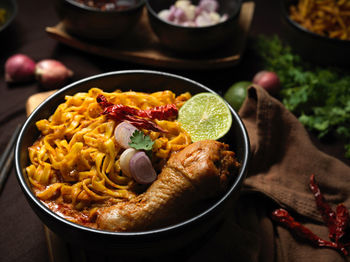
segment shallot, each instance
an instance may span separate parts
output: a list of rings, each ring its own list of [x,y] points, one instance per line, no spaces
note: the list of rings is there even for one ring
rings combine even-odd
[[[137,183],[142,184],[149,184],[156,180],[157,176],[155,169],[154,169],[150,160],[146,153],[142,151],[139,151],[133,155],[130,160],[129,164],[129,168],[131,176],[132,176]]]
[[[34,79],[35,67],[35,63],[31,58],[26,55],[22,54],[17,54],[8,58],[5,64],[5,81],[10,83],[23,82],[29,81]]]
[[[133,156],[134,155],[138,152],[136,149],[132,148],[128,148],[121,154],[120,159],[120,167],[123,174],[129,177],[131,177],[130,170],[130,165],[129,167],[130,160]]]
[[[117,125],[117,126],[114,131],[114,135],[115,139],[120,146],[126,149],[127,148],[129,148],[130,138],[136,129],[137,130],[138,130],[136,127],[131,124],[127,122],[124,121]]]
[[[204,10],[208,12],[216,12],[218,10],[219,6],[218,2],[213,0],[201,0],[198,7],[202,10]]]
[[[174,5],[171,5],[169,9],[161,10],[157,15],[162,19],[182,26],[201,27],[206,26],[210,26],[224,21],[228,18],[227,14],[221,15],[217,12],[220,4],[215,0],[201,0],[197,6],[193,5],[189,0],[177,0]]]
[[[56,60],[50,59],[44,59],[36,64],[35,70],[35,74],[36,78],[43,87],[47,89],[53,89],[62,87],[73,74],[73,72],[60,62]]]
[[[278,76],[275,72],[267,71],[260,71],[255,75],[253,79],[253,83],[259,85],[272,95],[277,95],[281,87],[281,85],[280,80]]]

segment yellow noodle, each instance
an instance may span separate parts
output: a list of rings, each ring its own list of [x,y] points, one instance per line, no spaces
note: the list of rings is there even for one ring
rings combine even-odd
[[[122,174],[120,167],[119,158],[124,150],[114,139],[114,129],[119,123],[101,114],[102,110],[95,98],[102,93],[110,103],[125,105],[144,110],[158,106],[170,104],[175,104],[179,109],[191,96],[188,92],[177,96],[172,91],[163,91],[150,94],[131,91],[125,92],[117,91],[108,93],[96,88],[92,88],[86,93],[81,92],[74,95],[65,97],[66,101],[58,106],[53,115],[46,119],[38,121],[36,125],[41,134],[37,141],[29,148],[29,158],[31,163],[26,169],[29,180],[35,190],[37,196],[44,201],[53,201],[57,204],[63,203],[71,204],[73,209],[80,210],[88,208],[91,215],[96,213],[96,206],[119,201],[132,198],[136,195],[133,191],[136,182],[131,178]],[[156,124],[168,131],[164,133],[142,130],[146,134],[154,141],[153,152],[155,162],[165,163],[172,153],[180,150],[191,143],[190,136],[184,131],[176,120],[155,120]]]
[[[53,198],[55,196],[62,186],[64,184],[60,183],[56,183],[49,186],[43,191],[37,194],[37,195],[40,199],[47,200]]]

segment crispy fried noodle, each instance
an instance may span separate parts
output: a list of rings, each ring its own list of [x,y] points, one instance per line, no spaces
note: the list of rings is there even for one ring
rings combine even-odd
[[[333,38],[344,40],[350,40],[350,0],[298,0],[296,4],[290,6],[290,18],[308,30],[317,34]]]
[[[102,109],[96,100],[97,96],[103,94],[111,103],[125,105],[143,110],[169,104],[175,104],[178,109],[191,95],[187,93],[177,96],[170,91],[164,91],[149,94],[131,91],[127,92],[116,91],[108,93],[96,88],[92,88],[86,93],[78,93],[73,96],[66,96],[66,101],[58,106],[53,115],[36,123],[41,135],[29,149],[29,156],[31,164],[25,169],[37,197],[41,200],[50,208],[56,212],[61,213],[71,221],[87,224],[95,214],[97,209],[102,206],[110,206],[122,200],[135,198],[140,187],[134,180],[121,172],[119,160],[120,155],[124,151],[114,139],[114,129],[118,122],[101,113]],[[141,130],[154,141],[152,164],[160,171],[172,152],[179,151],[191,143],[190,137],[180,126],[176,120],[153,120],[157,125],[168,132],[163,133],[146,130]]]

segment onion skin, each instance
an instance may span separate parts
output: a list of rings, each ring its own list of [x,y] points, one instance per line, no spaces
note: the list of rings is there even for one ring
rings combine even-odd
[[[31,58],[26,55],[22,54],[17,54],[8,58],[6,62],[5,63],[5,81],[9,83],[26,82],[33,80],[34,80],[35,70],[35,66],[36,66],[35,62]]]
[[[35,76],[39,83],[46,89],[52,89],[61,88],[67,81],[67,80],[73,76],[73,72],[60,62],[56,60],[50,59],[44,59],[37,63],[35,69]]]
[[[130,138],[136,129],[137,130],[138,130],[136,127],[129,123],[125,121],[117,125],[114,131],[114,135],[115,139],[120,146],[126,149],[131,147],[129,145],[130,141]]]
[[[142,151],[139,151],[133,155],[130,160],[129,164],[129,168],[131,176],[132,176],[137,183],[142,184],[149,184],[156,180],[157,176],[156,172],[153,167],[151,162],[146,153]]]
[[[260,71],[255,75],[253,79],[253,83],[259,85],[265,89],[266,91],[272,95],[277,95],[279,92],[281,88],[281,85],[280,80],[277,74],[273,72],[269,71]]]

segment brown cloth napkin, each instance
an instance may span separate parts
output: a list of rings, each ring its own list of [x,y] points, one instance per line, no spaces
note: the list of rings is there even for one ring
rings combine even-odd
[[[239,113],[247,129],[251,145],[251,159],[247,178],[236,206],[214,235],[189,261],[197,261],[201,258],[205,261],[299,261],[350,261],[348,257],[343,256],[335,250],[315,247],[309,243],[296,238],[287,230],[271,220],[270,215],[274,209],[281,206],[285,208],[300,222],[322,238],[328,240],[328,229],[324,224],[315,204],[315,200],[308,186],[310,175],[314,174],[325,199],[334,207],[337,203],[344,203],[346,207],[350,207],[350,167],[342,162],[319,151],[311,142],[306,131],[299,121],[277,100],[269,95],[265,90],[257,86],[251,86],[248,90],[248,96]]]

